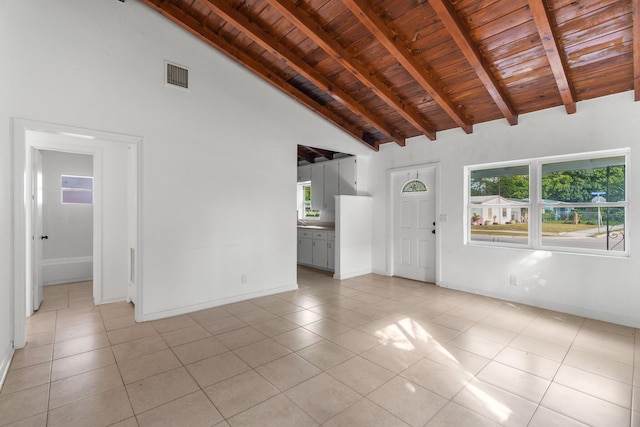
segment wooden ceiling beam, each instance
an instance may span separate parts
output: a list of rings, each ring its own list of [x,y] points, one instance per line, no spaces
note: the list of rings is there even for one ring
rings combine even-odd
[[[364,131],[358,127],[346,121],[343,117],[316,101],[251,57],[243,50],[231,44],[216,33],[204,26],[198,21],[175,6],[163,0],[141,0],[141,1],[204,42],[211,46],[288,95],[336,126],[372,150],[377,151],[379,147],[370,145],[364,138]]]
[[[306,146],[307,149],[320,157],[324,157],[328,159],[328,160],[332,160],[335,153],[331,151],[327,150],[318,149],[313,147]]]
[[[275,9],[313,41],[337,62],[350,72],[362,83],[366,86],[407,121],[431,140],[436,140],[436,130],[422,118],[418,112],[404,104],[404,102],[395,95],[392,90],[356,59],[354,55],[344,48],[312,18],[292,2],[284,0],[265,0]]]
[[[633,63],[634,83],[635,101],[640,101],[640,0],[633,0],[632,8],[633,20]]]
[[[429,3],[436,13],[456,44],[472,67],[486,88],[492,98],[508,122],[512,125],[516,125],[518,121],[517,113],[501,87],[497,79],[485,61],[477,45],[470,35],[467,28],[459,17],[452,4],[449,0],[429,0]]]
[[[360,21],[406,70],[416,81],[455,122],[460,127],[467,133],[472,133],[472,124],[446,94],[442,88],[420,63],[416,59],[405,45],[399,42],[398,38],[372,8],[367,0],[343,0],[344,3]]]
[[[529,7],[543,45],[548,60],[564,105],[568,114],[572,114],[576,112],[576,98],[574,92],[568,79],[567,66],[564,57],[561,53],[561,49],[552,24],[554,22],[545,0],[528,0]]]
[[[365,108],[347,93],[336,86],[314,68],[297,56],[286,46],[280,42],[263,28],[230,5],[226,1],[200,0],[203,4],[235,28],[243,32],[256,43],[295,70],[319,88],[327,93],[340,103],[401,146],[405,146],[405,135],[390,127],[371,112]]]
[[[305,150],[306,147],[303,148],[302,146],[298,145],[297,152],[298,150],[298,158],[300,158],[309,162],[310,163],[315,163],[315,156],[309,153]]]

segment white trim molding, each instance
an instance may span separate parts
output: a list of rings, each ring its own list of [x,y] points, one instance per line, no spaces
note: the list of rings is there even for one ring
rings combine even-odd
[[[43,271],[43,285],[46,286],[59,284],[76,282],[92,280],[93,260],[93,256],[84,256],[82,257],[75,257],[57,258],[43,259],[42,263]]]
[[[0,360],[0,390],[3,387],[12,359],[15,350],[13,345],[9,345],[5,352]]]

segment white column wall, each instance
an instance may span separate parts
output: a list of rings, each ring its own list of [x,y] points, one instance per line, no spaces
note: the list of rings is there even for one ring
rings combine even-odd
[[[441,251],[438,279],[440,285],[624,324],[640,326],[640,284],[640,257],[637,252],[636,229],[640,216],[635,202],[640,199],[640,186],[635,178],[640,170],[640,154],[637,150],[640,131],[640,103],[634,103],[632,91],[579,103],[577,114],[567,115],[561,107],[520,116],[518,125],[512,127],[504,120],[474,126],[474,134],[467,135],[458,129],[438,133],[435,143],[421,137],[410,140],[404,149],[387,143],[373,159],[371,175],[374,200],[374,271],[383,274],[388,272],[387,248],[392,244],[387,238],[387,195],[386,170],[393,168],[440,161],[440,213],[447,216],[446,222],[438,223],[438,235]],[[463,228],[465,206],[463,168],[467,165],[612,149],[631,147],[628,199],[630,203],[627,233],[630,258],[623,258],[492,247],[466,246]],[[518,277],[518,287],[510,286],[510,274]]]
[[[9,126],[9,102],[9,84],[6,79],[0,78],[0,381],[1,383],[7,370],[13,350],[12,340],[13,336],[13,276],[12,272],[13,262],[12,200],[12,181],[11,160],[12,156]],[[7,52],[10,44],[9,32],[3,18],[8,12],[9,2],[0,2],[0,53]],[[8,76],[8,61],[3,59],[0,63],[0,77],[3,77]]]

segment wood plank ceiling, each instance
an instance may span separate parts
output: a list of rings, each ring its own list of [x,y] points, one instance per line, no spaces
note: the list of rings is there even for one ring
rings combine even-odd
[[[516,126],[520,114],[563,105],[568,114],[576,113],[576,102],[634,89],[636,101],[640,100],[640,19],[637,12],[640,0],[248,0],[141,0],[191,33],[222,52],[374,150],[382,143],[392,142],[404,146],[406,138],[423,134],[433,141],[440,131],[457,128],[471,134],[474,124],[500,119]]]

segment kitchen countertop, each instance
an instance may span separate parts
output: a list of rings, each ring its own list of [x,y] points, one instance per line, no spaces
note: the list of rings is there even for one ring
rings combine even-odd
[[[297,227],[305,229],[328,230],[335,230],[335,222],[312,221],[308,221],[298,220]]]

